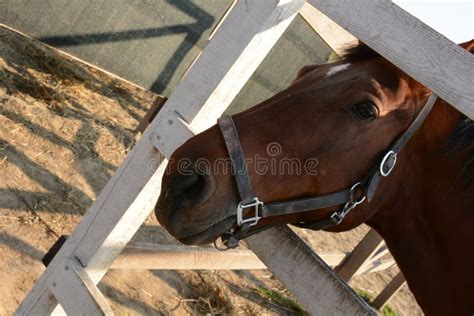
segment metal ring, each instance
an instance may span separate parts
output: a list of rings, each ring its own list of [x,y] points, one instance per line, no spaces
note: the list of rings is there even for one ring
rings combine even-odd
[[[379,167],[379,171],[382,176],[385,177],[386,177],[391,173],[395,166],[397,161],[397,154],[392,150],[386,153],[386,154],[383,158],[381,163]],[[386,173],[384,170],[384,168],[383,168],[387,160],[390,156],[393,156],[393,163],[390,167],[390,168]]]
[[[366,196],[364,193],[358,200],[352,201],[354,204],[354,208],[357,204],[358,205],[365,201],[366,197]],[[356,182],[350,189],[350,191],[353,193],[358,186],[362,186],[362,183],[360,182]]]

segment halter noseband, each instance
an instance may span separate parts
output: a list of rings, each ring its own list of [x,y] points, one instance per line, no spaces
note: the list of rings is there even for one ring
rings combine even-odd
[[[326,218],[310,223],[299,223],[294,225],[315,230],[319,230],[340,224],[351,210],[366,200],[371,201],[381,179],[388,176],[394,168],[396,163],[398,154],[423,123],[433,107],[437,98],[436,94],[431,94],[428,100],[407,129],[388,150],[377,167],[373,169],[365,179],[356,183],[349,189],[323,195],[300,199],[267,203],[260,201],[253,191],[237,129],[231,116],[225,115],[219,119],[218,123],[226,145],[232,165],[234,176],[241,201],[238,205],[236,212],[236,219],[237,229],[232,229],[221,236],[222,242],[226,248],[236,248],[240,240],[269,227],[267,226],[250,231],[251,227],[257,224],[260,219],[277,216],[295,214],[338,205],[344,205],[341,209],[334,212]],[[245,217],[245,211],[251,209],[251,216]]]

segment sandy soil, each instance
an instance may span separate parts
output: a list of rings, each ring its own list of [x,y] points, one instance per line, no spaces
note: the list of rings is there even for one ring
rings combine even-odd
[[[134,129],[157,96],[147,91],[76,61],[41,44],[4,28],[0,27],[0,238],[0,315],[10,315],[44,270],[40,259],[61,234],[69,234],[136,141]],[[292,298],[286,289],[267,271],[165,271],[111,270],[99,285],[118,315],[145,314],[299,314],[298,310],[290,303],[266,294],[262,289],[270,289],[284,298]],[[297,230],[314,249],[322,251],[350,251],[367,231],[368,227],[361,227],[351,232],[335,234]],[[372,273],[357,277],[351,283],[354,287],[376,295],[398,271],[395,266],[381,273]],[[174,243],[172,239],[161,227],[151,215],[134,238],[139,241]],[[421,313],[406,285],[389,304],[401,315],[416,315]]]

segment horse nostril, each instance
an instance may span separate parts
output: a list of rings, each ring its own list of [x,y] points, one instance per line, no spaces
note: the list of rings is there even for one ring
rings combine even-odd
[[[203,202],[209,195],[211,190],[212,184],[212,177],[196,173],[188,175],[182,175],[175,179],[174,184],[175,193],[174,198],[178,199],[183,205],[181,206],[187,206],[189,207]]]
[[[191,174],[193,175],[189,175],[184,178],[183,179],[181,185],[181,194],[185,196],[193,196],[195,195],[204,189],[205,183],[204,178],[202,175],[195,173]]]

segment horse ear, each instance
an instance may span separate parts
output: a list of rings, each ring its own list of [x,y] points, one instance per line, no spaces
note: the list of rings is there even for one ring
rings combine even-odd
[[[459,44],[459,46],[463,47],[464,49],[470,51],[468,52],[474,53],[474,39],[473,39],[469,41],[464,43]]]

